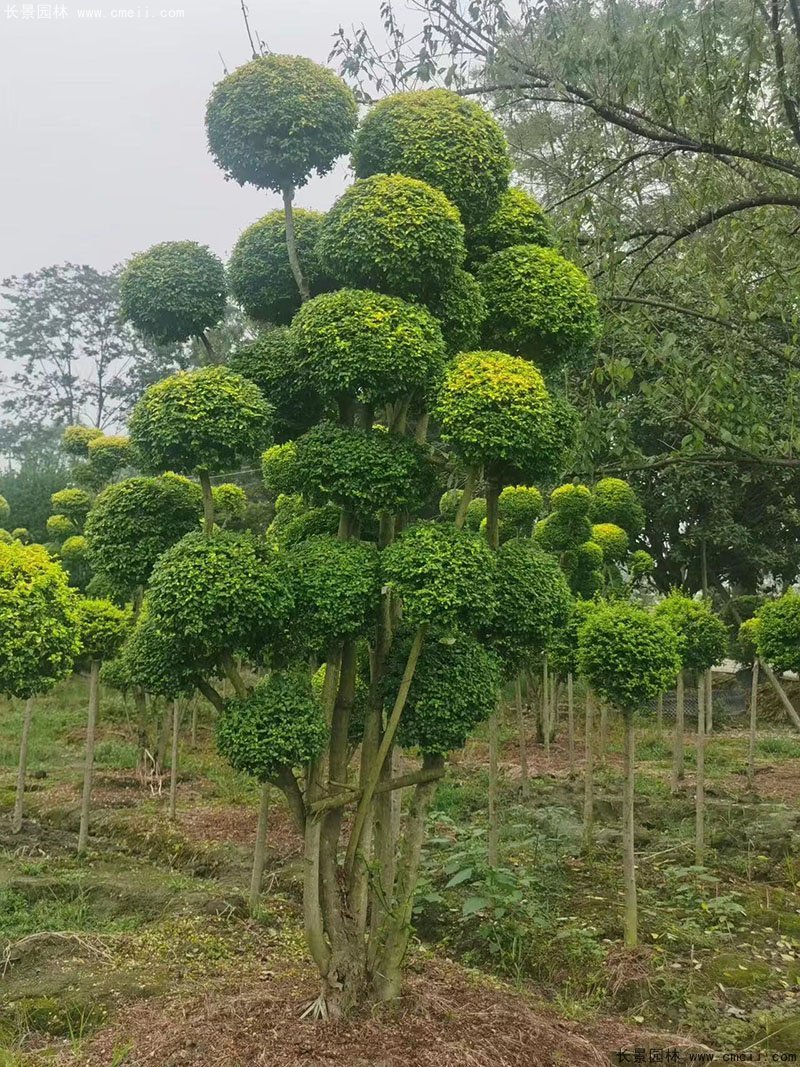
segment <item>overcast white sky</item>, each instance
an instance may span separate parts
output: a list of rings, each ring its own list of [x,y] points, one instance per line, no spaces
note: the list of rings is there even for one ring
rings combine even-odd
[[[160,240],[197,239],[226,256],[242,229],[279,204],[276,197],[226,182],[207,154],[204,127],[205,102],[214,83],[222,77],[221,52],[229,71],[250,58],[238,0],[141,0],[73,0],[32,4],[0,0],[0,279],[64,260],[105,268]],[[325,62],[338,24],[377,23],[379,0],[249,0],[251,20],[272,51],[301,54]],[[300,206],[327,207],[343,187],[345,166],[338,173],[312,182],[297,195]],[[183,17],[161,18],[161,12],[183,10]],[[139,15],[124,19],[111,16],[122,9]],[[80,17],[79,12],[102,11],[102,17]]]

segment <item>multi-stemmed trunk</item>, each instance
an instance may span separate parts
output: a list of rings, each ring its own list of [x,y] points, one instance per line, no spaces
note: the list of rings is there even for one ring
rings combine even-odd
[[[671,780],[671,787],[673,794],[678,792],[680,783],[684,777],[684,676],[682,671],[677,675],[676,690],[676,716],[672,767]]]
[[[96,729],[99,709],[99,676],[100,662],[94,658],[90,663],[89,692],[84,775],[78,845],[78,853],[84,852],[88,843],[92,787],[94,770],[94,760]]]
[[[24,709],[16,788],[15,803],[12,818],[12,831],[15,835],[22,830],[25,783],[26,779],[29,741],[34,707],[34,699],[31,695],[26,701]]]

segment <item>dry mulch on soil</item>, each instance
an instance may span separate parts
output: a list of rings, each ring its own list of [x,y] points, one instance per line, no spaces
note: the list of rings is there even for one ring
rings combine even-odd
[[[563,1021],[523,996],[485,983],[447,962],[436,962],[409,976],[404,997],[396,1004],[342,1023],[318,1023],[300,1020],[301,1011],[316,995],[311,976],[272,975],[257,987],[224,981],[206,986],[203,992],[142,1002],[121,1013],[113,1026],[101,1032],[90,1045],[83,1067],[108,1067],[115,1049],[131,1041],[134,1047],[124,1062],[130,1067],[290,1067],[599,1067],[615,1062],[617,1050],[648,1047],[648,1035],[617,1020],[585,1024]],[[653,1047],[676,1046],[684,1041],[654,1037]]]

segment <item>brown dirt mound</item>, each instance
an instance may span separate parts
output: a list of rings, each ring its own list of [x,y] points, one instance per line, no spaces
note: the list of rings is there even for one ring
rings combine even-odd
[[[127,1067],[211,1067],[424,1067],[608,1067],[620,1048],[648,1047],[647,1036],[616,1020],[588,1025],[563,1021],[520,995],[484,983],[449,963],[434,963],[409,978],[404,997],[396,1005],[341,1023],[318,1023],[299,1020],[303,1007],[315,997],[315,986],[311,976],[269,975],[259,989],[252,982],[206,986],[202,993],[150,1000],[131,1008],[92,1041],[84,1067],[107,1067],[115,1048],[130,1041],[134,1045],[125,1061]],[[660,1048],[667,1042],[659,1037],[655,1043]]]

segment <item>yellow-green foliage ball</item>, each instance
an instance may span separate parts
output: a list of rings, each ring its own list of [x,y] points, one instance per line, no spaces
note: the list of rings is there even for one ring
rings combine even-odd
[[[578,518],[589,518],[592,502],[592,494],[587,486],[580,484],[566,483],[553,490],[550,496],[550,504],[553,512],[558,513],[562,517],[571,519]]]
[[[458,211],[442,193],[423,182],[400,175],[377,174],[354,183],[334,205],[324,220],[318,246],[322,268],[341,286],[359,289],[369,289],[411,300],[439,293],[450,283],[465,257],[464,230]]]
[[[75,595],[69,587],[66,574],[41,545],[24,546],[17,542],[6,544],[0,543],[0,693],[19,698],[25,698],[46,692],[70,671],[78,649]]]
[[[319,702],[314,695],[309,676],[299,669],[274,670],[245,699],[228,700],[217,724],[217,744],[220,754],[239,772],[248,774],[263,782],[274,779],[280,772],[306,766],[322,752],[328,739],[328,731]]]
[[[674,590],[657,605],[655,612],[657,618],[672,629],[676,636],[678,653],[685,670],[704,671],[722,662],[727,653],[728,634],[724,623],[711,609],[707,602],[690,598],[678,590]]]
[[[76,458],[88,458],[88,443],[95,438],[105,436],[100,428],[77,425],[73,425],[65,428],[61,438],[63,450]]]
[[[486,520],[487,510],[487,503],[485,498],[477,497],[471,500],[467,507],[465,521],[465,526],[469,529],[475,531],[480,530]]]
[[[442,517],[449,521],[454,521],[463,494],[463,490],[454,488],[445,491],[441,496],[439,502],[439,511]]]
[[[444,338],[450,353],[474,350],[480,345],[483,325],[488,311],[480,284],[474,276],[463,269],[459,268],[443,290],[427,298],[426,303],[433,315],[439,320]]]
[[[431,89],[400,93],[383,99],[369,111],[357,133],[353,154],[353,164],[359,179],[378,173],[401,174],[419,179],[442,191],[458,208],[466,225],[479,221],[494,211],[509,179],[511,163],[506,139],[497,121],[480,105],[446,89]]]
[[[300,293],[289,262],[286,239],[285,216],[283,209],[269,213],[242,233],[233,249],[228,266],[228,277],[232,297],[253,320],[267,324],[288,325],[301,305]],[[298,256],[312,296],[332,288],[332,283],[324,275],[319,265],[316,247],[324,214],[314,211],[295,208],[293,215]]]
[[[500,352],[481,351],[459,354],[447,368],[434,413],[441,426],[442,439],[451,444],[468,465],[487,466],[496,474],[520,474],[532,480],[547,476],[560,459],[565,447],[565,426],[537,368],[524,360]]]
[[[628,535],[624,529],[612,523],[597,523],[592,526],[591,535],[592,541],[600,546],[605,560],[611,562],[620,562],[626,557],[629,547],[629,540]]]
[[[235,70],[216,85],[207,106],[206,125],[209,149],[214,160],[227,176],[242,185],[247,183],[279,193],[304,186],[313,172],[323,175],[329,172],[338,158],[350,151],[359,111],[352,91],[335,73],[304,57],[287,55],[269,54],[257,58]]]
[[[585,273],[555,250],[531,245],[518,245],[494,254],[481,268],[478,275],[489,310],[484,327],[485,343],[532,360],[544,369],[554,369],[580,356],[596,342],[601,331],[598,300]]]
[[[551,222],[537,201],[527,192],[519,188],[512,188],[505,191],[501,196],[496,210],[489,216],[479,220],[467,231],[467,243],[471,263],[478,265],[495,253],[516,245],[534,245],[549,247],[556,243]]]
[[[77,527],[74,521],[66,515],[55,515],[49,516],[46,522],[46,529],[48,534],[56,541],[61,541],[77,533]]]
[[[133,257],[123,271],[120,281],[121,314],[142,334],[160,344],[180,343],[202,335],[207,329],[215,327],[224,317],[226,304],[226,284],[224,267],[220,259],[207,247],[191,241],[161,243]]]
[[[57,514],[66,516],[78,524],[82,524],[92,505],[93,497],[91,493],[82,488],[66,488],[55,493],[50,498],[51,506]]]
[[[638,536],[644,525],[644,512],[634,490],[628,483],[621,479],[608,477],[601,480],[594,486],[591,514],[594,523],[612,523],[624,529],[632,537]]]
[[[11,544],[14,540],[13,536],[7,529],[0,528],[0,543]]]
[[[535,486],[507,486],[501,491],[498,501],[498,517],[503,526],[517,534],[524,536],[530,535],[534,525],[541,512],[543,504],[542,494]]]
[[[97,473],[100,479],[107,481],[124,468],[134,464],[134,452],[129,438],[125,436],[104,436],[90,440],[88,447],[88,456],[90,465]]]
[[[224,523],[243,519],[247,510],[247,497],[245,491],[238,485],[231,483],[225,483],[212,487],[212,500],[217,521]]]
[[[62,543],[59,554],[63,562],[69,567],[73,567],[81,564],[87,559],[88,551],[88,547],[86,537],[82,535],[74,535],[69,537]]]
[[[369,291],[344,289],[316,297],[301,308],[291,325],[291,338],[301,368],[321,395],[333,399],[356,397],[369,402],[386,403],[411,394],[423,398],[440,377],[447,355],[440,325],[426,309],[395,298]]]
[[[0,494],[0,521],[6,521],[10,517],[11,511],[10,505],[9,505],[7,500]]]
[[[262,457],[262,475],[264,484],[269,492],[278,495],[291,495],[297,490],[297,472],[296,465],[297,447],[293,440],[280,445],[274,445],[265,451]]]
[[[757,648],[760,659],[781,672],[787,670],[796,671],[800,670],[800,595],[791,589],[778,599],[766,602],[758,611]]]
[[[11,531],[12,539],[18,541],[23,544],[29,544],[31,541],[31,536],[29,530],[24,527],[18,527]]]
[[[131,624],[131,616],[129,611],[121,609],[108,600],[80,598],[77,603],[78,631],[81,655],[90,660],[104,660],[113,657],[122,645]]]

